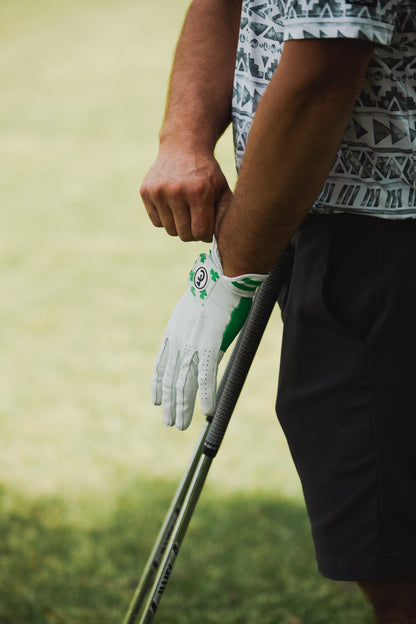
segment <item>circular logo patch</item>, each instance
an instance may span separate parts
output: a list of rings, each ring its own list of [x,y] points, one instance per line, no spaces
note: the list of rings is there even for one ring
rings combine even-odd
[[[195,286],[198,290],[203,290],[206,286],[208,282],[208,273],[205,267],[201,266],[195,272],[193,281]]]

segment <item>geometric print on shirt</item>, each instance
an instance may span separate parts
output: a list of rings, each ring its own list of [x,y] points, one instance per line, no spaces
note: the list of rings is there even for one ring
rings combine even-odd
[[[243,0],[239,43],[236,60],[233,100],[233,126],[237,168],[241,165],[247,138],[257,106],[278,65],[285,40],[296,38],[314,38],[343,37],[369,39],[377,44],[367,72],[362,91],[357,101],[342,143],[328,178],[314,207],[318,211],[339,211],[358,212],[384,217],[397,218],[416,217],[415,169],[416,121],[416,6],[413,2],[376,0],[351,2],[318,0],[309,2],[305,0]]]

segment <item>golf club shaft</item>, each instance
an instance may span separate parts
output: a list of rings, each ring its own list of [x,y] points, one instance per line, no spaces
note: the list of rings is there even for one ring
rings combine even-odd
[[[158,535],[153,549],[148,559],[136,590],[134,594],[122,624],[134,624],[140,612],[151,587],[160,565],[171,535],[180,512],[200,459],[209,427],[211,421],[207,419],[195,450],[187,469],[172,500],[169,510],[165,518]]]
[[[179,515],[199,462],[212,419],[212,417],[208,417],[188,467],[172,500],[170,507],[159,532],[153,549],[147,561],[139,582],[129,606],[127,613],[122,624],[133,624],[143,608],[144,602],[153,583],[174,527]],[[216,399],[217,405],[221,397],[244,335],[245,328],[243,328],[239,335],[237,343],[233,350],[222,378],[217,392]]]
[[[167,584],[194,511],[207,476],[212,460],[213,459],[202,454],[176,523],[160,566],[159,574],[155,580],[138,624],[150,624],[155,615]]]

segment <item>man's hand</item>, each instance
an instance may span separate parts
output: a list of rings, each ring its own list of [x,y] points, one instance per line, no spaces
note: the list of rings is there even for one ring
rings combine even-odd
[[[170,147],[162,146],[157,159],[145,178],[140,190],[143,201],[152,223],[157,227],[163,227],[170,236],[178,236],[184,241],[202,241],[211,242],[213,236],[216,216],[227,208],[232,198],[232,193],[224,176],[212,153],[208,152],[200,153],[177,144]]]
[[[215,409],[217,369],[224,353],[243,325],[248,313],[257,287],[266,279],[267,275],[243,275],[233,278],[224,276],[215,238],[214,239],[211,253],[201,254],[190,272],[188,283],[189,288],[176,307],[168,324],[155,364],[152,385],[152,400],[155,405],[163,404],[163,422],[169,426],[176,425],[177,429],[184,430],[190,425],[198,386],[202,411],[206,415],[212,415]]]

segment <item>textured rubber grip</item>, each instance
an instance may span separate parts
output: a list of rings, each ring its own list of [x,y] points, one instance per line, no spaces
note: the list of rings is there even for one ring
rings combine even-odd
[[[221,444],[234,409],[267,324],[272,312],[280,290],[292,269],[294,252],[291,244],[271,271],[268,277],[259,288],[255,296],[251,310],[248,316],[241,334],[232,354],[232,364],[227,372],[227,377],[217,396],[217,406],[204,446],[203,453],[209,457],[215,457]]]

